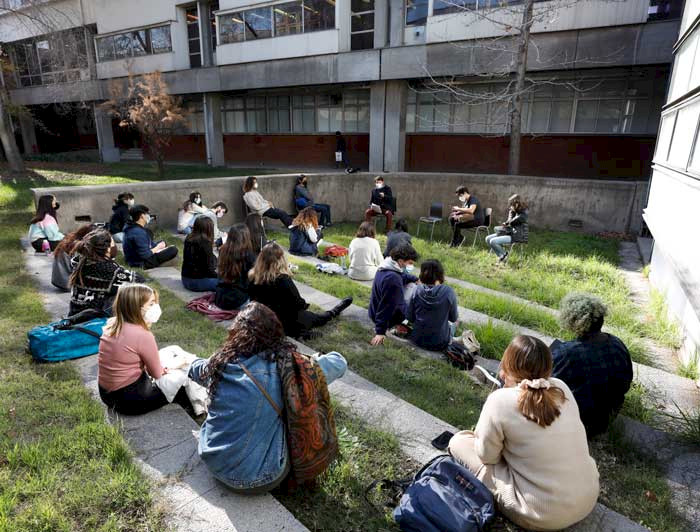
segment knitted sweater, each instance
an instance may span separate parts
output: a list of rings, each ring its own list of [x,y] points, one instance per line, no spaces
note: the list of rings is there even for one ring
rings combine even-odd
[[[243,194],[244,201],[252,213],[262,216],[265,212],[271,208],[271,206],[269,202],[263,198],[261,194],[256,190],[251,190]]]
[[[477,477],[493,489],[499,508],[505,516],[520,526],[534,530],[559,530],[579,521],[589,514],[595,505],[599,492],[599,477],[596,463],[590,456],[585,432],[574,396],[566,384],[559,379],[551,378],[551,383],[565,392],[566,400],[560,407],[561,413],[552,424],[544,428],[524,417],[518,410],[517,403],[521,390],[516,387],[499,389],[491,394],[484,405],[475,430],[475,450],[482,463],[493,466],[482,468]]]
[[[352,239],[349,248],[349,255],[350,263],[348,275],[351,279],[367,281],[368,280],[373,280],[378,268],[384,260],[379,243],[376,239],[369,237],[362,237]]]
[[[83,310],[90,308],[104,311],[111,315],[111,307],[119,286],[124,283],[145,282],[144,278],[137,273],[125,269],[113,260],[106,260],[98,262],[87,261],[82,268],[82,283],[79,278],[72,287],[69,312],[71,316]],[[72,260],[76,263],[81,257],[77,256]]]

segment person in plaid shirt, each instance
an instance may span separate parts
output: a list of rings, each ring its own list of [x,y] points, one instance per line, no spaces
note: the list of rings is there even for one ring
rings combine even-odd
[[[553,357],[553,377],[563,380],[570,388],[577,402],[581,418],[589,438],[606,431],[610,422],[616,417],[623,404],[625,394],[629,390],[633,376],[633,369],[630,355],[624,343],[618,338],[601,330],[607,310],[603,301],[593,295],[573,293],[566,296],[562,301],[560,307],[560,322],[563,328],[570,330],[577,336],[575,340],[564,342],[557,340],[550,346]]]

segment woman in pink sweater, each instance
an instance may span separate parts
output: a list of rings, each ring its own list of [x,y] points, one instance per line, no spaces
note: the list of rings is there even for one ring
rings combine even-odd
[[[161,364],[156,340],[150,330],[151,325],[159,320],[161,313],[157,292],[144,284],[129,284],[120,287],[113,304],[113,317],[108,320],[100,340],[98,359],[98,381],[100,397],[107,406],[122,414],[131,415],[142,414],[159,408],[167,404],[167,399],[153,381],[168,372]]]

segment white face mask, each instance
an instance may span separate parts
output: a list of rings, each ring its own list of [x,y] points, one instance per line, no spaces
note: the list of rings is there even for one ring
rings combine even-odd
[[[131,200],[127,200],[126,204],[131,207],[135,205],[135,200],[133,199],[129,199]]]
[[[222,219],[225,214],[223,211],[217,211],[216,216],[220,219],[221,217]]]
[[[412,264],[407,264],[406,266],[405,264],[404,270],[406,273],[410,273],[414,270],[415,266]]]
[[[148,214],[146,214],[145,217],[145,224],[147,225],[149,224],[151,220],[151,216]]]
[[[197,197],[197,199],[196,197],[194,203],[198,205],[201,205],[202,202],[201,198]]]
[[[466,196],[462,195],[461,194],[458,198],[460,202],[465,202],[466,200]]]
[[[144,312],[143,316],[145,321],[150,324],[156,323],[159,319],[162,313],[162,310],[159,304],[155,303],[148,310]]]
[[[258,188],[258,184],[256,183],[254,183],[253,188],[256,189]]]
[[[375,186],[377,189],[380,189],[384,187],[384,184],[382,183],[376,183]]]

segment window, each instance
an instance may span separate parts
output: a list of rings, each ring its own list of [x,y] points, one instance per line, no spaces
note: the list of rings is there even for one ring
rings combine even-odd
[[[188,39],[188,49],[190,65],[190,68],[198,68],[202,66],[201,45],[200,41],[199,16],[198,6],[194,5],[186,9],[185,14]]]
[[[299,2],[289,2],[291,3],[280,4],[273,6],[273,10],[275,19],[275,36],[298,34],[303,32],[302,15],[302,4]]]
[[[668,158],[669,164],[685,170],[689,162],[691,149],[697,128],[698,120],[700,113],[700,101],[696,100],[694,103],[680,109],[678,113],[670,147]]]
[[[476,9],[477,5],[477,0],[434,0],[433,13],[435,15],[442,15],[452,13],[459,13],[469,9]]]
[[[304,32],[319,31],[335,28],[335,0],[303,0],[304,20]]]
[[[147,40],[147,31],[145,30],[133,31],[131,35],[132,41],[132,50],[134,56],[139,56],[146,55],[151,53],[151,49],[150,44]]]
[[[224,15],[219,17],[219,32],[220,44],[226,44],[244,41],[245,29],[243,13],[232,13],[234,14]]]
[[[132,57],[171,52],[171,37],[169,25],[142,29],[120,34],[97,38],[96,43],[98,61],[102,62]]]
[[[266,132],[265,103],[265,97],[246,97],[246,132],[253,133],[257,132],[262,133]]]
[[[245,41],[268,38],[272,37],[272,12],[270,7],[265,7],[244,11],[245,28]]]
[[[370,49],[374,47],[374,0],[352,0],[351,5],[351,50]]]
[[[224,133],[246,133],[245,118],[245,101],[243,97],[225,99],[222,106],[223,116],[223,129]]]
[[[311,95],[305,95],[303,96],[293,96],[292,101],[293,110],[292,115],[293,131],[307,133],[316,131],[315,122],[315,96]]]
[[[665,162],[668,158],[668,153],[675,124],[677,113],[674,111],[669,114],[665,115],[662,119],[657,142],[656,150],[654,158],[655,162]]]
[[[291,132],[290,121],[290,113],[289,96],[272,96],[267,99],[268,106],[267,115],[267,132]]]
[[[168,26],[161,26],[153,28],[150,28],[149,32],[152,50],[153,55],[154,54],[171,52],[171,32],[169,24]]]
[[[406,0],[406,25],[424,25],[426,22],[428,14],[428,8],[429,0]]]

